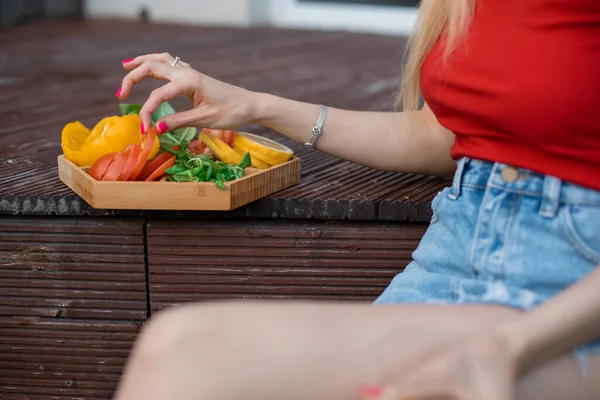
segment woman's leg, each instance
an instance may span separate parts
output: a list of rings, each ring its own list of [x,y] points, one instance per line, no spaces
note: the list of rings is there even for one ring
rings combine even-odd
[[[136,344],[117,394],[117,400],[189,399],[200,400],[347,400],[356,398],[356,387],[360,384],[377,384],[394,375],[398,368],[414,361],[433,348],[453,341],[478,329],[491,326],[516,315],[518,311],[492,306],[450,306],[418,305],[378,306],[349,304],[305,303],[301,304],[279,303],[219,303],[207,305],[188,305],[159,314],[151,322]],[[584,381],[572,357],[566,357],[537,371],[519,385],[519,399],[568,400],[599,398],[600,390],[600,357],[590,359],[589,375]]]

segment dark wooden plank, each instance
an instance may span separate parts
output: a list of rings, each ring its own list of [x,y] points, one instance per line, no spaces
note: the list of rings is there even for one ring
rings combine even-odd
[[[299,222],[283,220],[230,220],[224,221],[192,220],[150,220],[147,227],[149,281],[151,308],[155,311],[174,304],[192,301],[208,301],[220,299],[310,299],[342,301],[372,301],[390,281],[409,261],[425,229],[425,224],[409,224],[368,222],[354,223]]]
[[[119,221],[93,218],[48,218],[0,217],[0,316],[40,316],[60,319],[75,318],[130,320],[145,320],[147,313],[143,226],[144,221],[137,219]],[[29,239],[29,233],[35,240]]]
[[[2,398],[57,398],[66,399],[89,398],[110,398],[117,384],[128,354],[139,330],[139,324],[127,321],[91,320],[72,320],[68,321],[42,318],[17,318],[0,316],[0,393]]]
[[[431,202],[437,193],[445,187],[452,183],[446,179],[430,177],[414,178],[407,180],[401,189],[389,195],[379,203],[378,219],[382,220],[397,221],[410,221],[425,222],[430,220],[431,216]]]

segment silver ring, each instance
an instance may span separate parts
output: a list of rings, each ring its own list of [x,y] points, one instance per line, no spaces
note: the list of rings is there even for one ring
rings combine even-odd
[[[175,57],[175,59],[173,63],[172,62],[172,67],[175,67],[178,62],[180,61],[180,57]]]

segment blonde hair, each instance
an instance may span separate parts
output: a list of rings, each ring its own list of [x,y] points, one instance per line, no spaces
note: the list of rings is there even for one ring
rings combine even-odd
[[[420,86],[420,72],[427,55],[441,35],[444,34],[445,44],[443,59],[447,59],[466,32],[470,24],[474,8],[475,0],[422,0],[419,9],[419,15],[415,29],[408,42],[406,62],[399,94],[396,104],[406,111],[417,110],[419,106]]]

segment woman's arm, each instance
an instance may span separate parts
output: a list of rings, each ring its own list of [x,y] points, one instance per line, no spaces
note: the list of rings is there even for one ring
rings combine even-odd
[[[517,372],[521,374],[558,357],[579,346],[583,345],[600,337],[600,266],[580,281],[539,307],[525,314],[521,317],[503,324],[499,329],[500,334],[506,337],[509,342],[516,361]]]
[[[329,108],[327,119],[323,128],[323,133],[316,143],[316,148],[328,154],[378,169],[402,172],[415,172],[441,176],[451,176],[455,168],[455,163],[450,156],[450,148],[454,141],[454,135],[449,131],[440,125],[430,108],[426,104],[422,110],[408,113],[402,112],[367,112],[351,111]],[[256,99],[256,121],[299,142],[303,143],[308,140],[319,115],[320,106],[281,98],[266,94],[257,94]]]
[[[164,128],[170,130],[185,126],[232,129],[251,122],[262,124],[301,143],[306,142],[310,137],[319,115],[319,106],[286,99],[263,93],[252,92],[217,80],[192,69],[187,64],[180,62],[175,67],[171,66],[173,59],[169,54],[157,54],[138,57],[122,65],[129,72],[123,80],[118,96],[122,100],[129,96],[134,85],[149,77],[171,81],[152,92],[139,114],[146,129],[150,123],[150,116],[162,102],[184,94],[193,101],[194,107],[190,110],[167,116],[156,124],[160,127],[164,123]],[[456,166],[450,155],[450,148],[454,141],[454,135],[440,125],[430,108],[425,106],[423,110],[411,113],[373,112],[347,111],[331,108],[324,126],[322,135],[315,144],[317,149],[340,158],[378,169],[402,172],[412,172],[443,176],[451,176]]]
[[[360,391],[363,399],[396,400],[427,400],[433,398],[464,399],[513,400],[517,377],[522,377],[530,371],[566,354],[576,348],[600,337],[600,268],[596,268],[592,273],[541,306],[500,324],[492,329],[486,329],[444,348],[433,352],[431,356],[413,365],[404,366],[402,374],[382,388],[372,387],[362,387]]]

